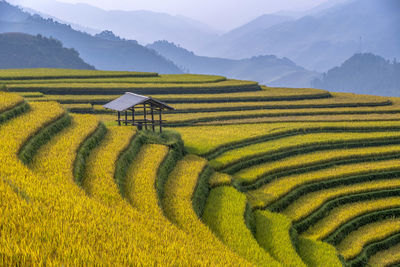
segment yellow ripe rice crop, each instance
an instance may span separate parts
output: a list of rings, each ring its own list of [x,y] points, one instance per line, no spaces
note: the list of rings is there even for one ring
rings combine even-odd
[[[73,172],[73,167],[76,153],[81,145],[86,139],[89,136],[96,130],[98,123],[94,116],[88,115],[73,115],[73,126],[66,129],[59,135],[54,138],[37,152],[37,156],[33,158],[32,167],[35,172],[43,176],[46,176],[50,179],[55,179],[55,181],[61,182],[68,177],[73,180],[75,179],[68,174]]]
[[[339,267],[343,266],[337,255],[336,249],[328,243],[322,242],[300,237],[298,241],[298,252],[301,257],[306,264],[311,267],[328,266],[335,267]]]
[[[200,240],[203,240],[203,242],[214,249],[225,253],[228,255],[233,254],[230,257],[236,258],[237,256],[225,246],[221,242],[197,216],[193,209],[192,196],[197,184],[197,179],[207,163],[205,160],[193,155],[187,155],[186,157],[179,161],[170,175],[165,185],[165,196],[163,200],[163,205],[165,213],[169,219],[175,223],[184,231],[188,234]]]
[[[85,83],[84,81],[75,83],[57,83],[51,84],[45,83],[41,84],[40,81],[30,84],[11,84],[7,87],[13,91],[19,91],[28,87],[33,91],[40,89],[45,89],[50,88],[59,90],[72,89],[85,89],[89,90],[92,88],[100,88],[105,90],[110,89],[118,89],[123,88],[126,90],[143,89],[154,88],[158,89],[167,88],[214,88],[229,87],[252,86],[256,86],[259,84],[257,82],[238,80],[230,80],[232,79],[219,82],[199,83],[130,83],[126,82],[116,83]]]
[[[246,199],[245,195],[237,191],[232,187],[223,186],[211,190],[203,215],[203,219],[214,232],[222,241],[226,245],[238,254],[254,264],[264,266],[282,266],[274,259],[262,248],[261,248],[244,222],[244,214],[246,206]]]
[[[233,178],[229,175],[224,173],[214,172],[210,178],[209,180],[209,184],[211,187],[215,187],[225,185],[231,185],[232,179]]]
[[[292,169],[301,167],[305,165],[316,164],[323,162],[336,161],[345,158],[354,158],[362,156],[378,156],[389,153],[394,154],[400,153],[400,145],[389,145],[387,146],[354,148],[342,149],[336,149],[304,154],[296,155],[276,161],[266,163],[253,166],[242,170],[236,173],[235,177],[248,181],[252,181],[263,175],[265,175],[274,171]]]
[[[44,83],[48,84],[53,83],[205,83],[225,81],[227,79],[222,76],[207,75],[189,74],[177,74],[163,75],[143,77],[137,76],[139,77],[129,77],[129,71],[126,77],[113,78],[113,72],[108,72],[109,76],[108,78],[106,74],[103,78],[90,78],[90,75],[84,79],[72,78],[65,79],[67,78],[59,79],[51,78],[47,79],[19,80],[18,79],[14,80],[7,81],[7,84],[25,84]]]
[[[372,111],[378,107],[361,107],[355,108],[360,105],[384,105],[388,103],[388,99],[383,97],[367,96],[360,96],[354,97],[347,94],[341,94],[335,93],[332,98],[316,99],[311,99],[292,101],[264,101],[242,102],[205,103],[192,103],[174,104],[174,106],[177,110],[196,109],[228,108],[237,107],[250,107],[255,106],[282,109],[288,109],[292,108],[294,109],[299,106],[303,106],[302,108],[296,108],[301,110],[307,108],[307,106],[313,107],[314,106],[324,106],[315,109],[320,110],[337,110],[329,108],[329,106],[346,105],[356,106],[345,109],[336,109],[341,111],[352,110],[359,110]],[[399,106],[386,106],[387,110],[396,109],[394,110],[399,110]]]
[[[169,219],[175,223],[181,228],[188,233],[197,232],[199,222],[197,216],[194,212],[191,199],[197,184],[197,180],[207,163],[207,161],[199,157],[193,155],[189,155],[178,162],[178,163],[170,174],[165,185],[165,195],[163,201],[163,207]]]
[[[139,152],[133,163],[130,167],[127,175],[126,188],[128,198],[133,207],[146,214],[152,217],[165,219],[159,204],[155,187],[155,183],[157,178],[157,172],[160,165],[168,153],[168,147],[161,145],[151,144],[153,145],[144,145]]]
[[[292,224],[289,218],[277,213],[273,213],[268,211],[263,211],[257,210],[255,212],[256,228],[256,232],[255,236],[259,244],[265,249],[276,259],[285,266],[306,266],[302,260],[297,253],[295,248],[293,246],[289,232]]]
[[[389,219],[382,221],[371,223],[360,227],[356,230],[352,232],[343,239],[337,247],[338,251],[346,260],[351,259],[357,256],[362,250],[364,245],[371,243],[375,241],[381,240],[393,234],[400,232],[400,218],[395,218],[393,219]]]
[[[87,161],[86,170],[84,180],[84,187],[86,191],[91,197],[100,201],[104,204],[110,207],[117,206],[121,200],[121,196],[119,195],[117,186],[113,178],[115,169],[115,164],[120,154],[126,149],[136,132],[133,128],[127,127],[120,127],[116,126],[108,128],[107,133],[100,145],[91,152]]]
[[[172,227],[164,216],[159,204],[156,191],[154,184],[156,179],[158,167],[162,162],[168,152],[168,147],[161,145],[144,145],[129,170],[127,182],[127,190],[128,198],[132,205],[141,212],[161,223],[171,228],[176,232],[181,232],[176,228]],[[196,242],[196,246],[202,249],[205,256],[216,259],[221,257],[220,264],[236,261],[246,264],[239,258],[220,243],[198,219],[192,208],[190,196],[187,197],[186,202],[182,199],[183,205],[174,205],[175,196],[173,191],[170,187],[174,185],[174,174],[171,174],[168,185],[166,185],[166,198],[164,199],[165,209],[170,203],[175,208],[174,212],[178,212],[180,216],[173,217],[173,221],[177,223],[191,238],[196,238]],[[183,187],[175,188],[180,194],[189,194],[186,190],[185,184],[178,184]],[[184,170],[190,172],[194,167],[186,162]],[[196,176],[188,176],[185,180],[190,177],[196,185]],[[167,208],[164,213],[170,214]],[[177,169],[180,169],[178,164]]]
[[[306,122],[283,123],[247,124],[234,125],[236,126],[225,125],[186,127],[173,128],[180,133],[190,153],[200,154],[204,154],[212,150],[222,146],[227,146],[232,143],[239,142],[247,139],[258,138],[266,135],[280,133],[284,133],[290,130],[304,130],[312,128],[316,129],[320,129],[332,127],[338,127],[347,128],[345,127],[363,128],[396,127],[400,127],[400,122],[386,121],[374,121],[370,122]],[[105,115],[107,116],[115,120],[115,116]],[[210,132],[214,133],[211,136]]]
[[[378,252],[369,259],[368,264],[370,266],[374,266],[380,267],[387,266],[391,266],[398,263],[399,262],[400,252],[400,244],[398,244],[388,249],[381,251]]]
[[[222,154],[210,162],[211,166],[218,168],[237,162],[243,159],[255,156],[261,154],[270,153],[284,149],[311,145],[326,144],[326,143],[359,141],[365,139],[370,139],[400,137],[400,132],[370,132],[364,133],[344,132],[342,133],[316,133],[302,134],[286,137],[265,142],[251,145],[229,151]],[[247,173],[242,173],[240,176],[247,180],[253,180],[257,178],[258,172],[253,173],[252,169]]]
[[[20,96],[16,94],[12,94],[3,92],[0,91],[0,113],[12,108],[21,103],[25,100]]]
[[[360,215],[379,210],[384,209],[400,206],[400,197],[387,197],[389,198],[371,200],[358,202],[354,203],[346,204],[332,210],[329,215],[320,220],[315,224],[305,231],[302,235],[311,239],[317,240],[322,239],[332,233],[336,228],[350,220]]]
[[[35,79],[42,78],[52,79],[52,78],[56,79],[61,77],[68,78],[74,77],[79,78],[102,77],[124,77],[149,76],[157,76],[157,73],[138,72],[114,71],[83,70],[65,69],[33,68],[35,69],[8,69],[0,70],[0,80],[6,80]]]
[[[232,259],[216,251],[215,256],[207,254],[203,248],[208,245],[181,233],[167,224],[162,224],[157,220],[136,211],[121,199],[120,205],[109,208],[96,199],[91,199],[74,183],[72,170],[74,155],[78,146],[98,123],[92,116],[74,116],[72,125],[60,133],[51,141],[40,149],[32,165],[38,175],[34,174],[17,159],[18,147],[31,135],[28,131],[23,132],[15,140],[8,135],[23,126],[36,129],[42,125],[39,121],[46,113],[48,121],[59,106],[51,104],[32,105],[31,115],[24,115],[7,123],[0,128],[0,160],[7,168],[0,168],[0,186],[2,190],[0,203],[2,219],[0,223],[1,234],[0,243],[0,254],[5,256],[1,259],[5,265],[44,263],[51,265],[155,265],[219,265],[223,266],[244,263],[238,259]]]
[[[348,195],[377,190],[391,189],[400,187],[400,179],[386,179],[382,180],[369,181],[352,185],[343,186],[325,189],[307,194],[301,197],[295,201],[282,212],[284,214],[289,217],[294,221],[298,221],[304,218],[309,215],[316,210],[322,205],[329,200],[334,199],[341,196]]]
[[[288,193],[298,186],[305,183],[321,181],[343,177],[348,176],[352,176],[374,172],[380,172],[397,169],[400,163],[399,158],[394,160],[390,160],[373,162],[360,163],[338,166],[312,172],[301,174],[288,176],[275,180],[274,180],[258,189],[250,192],[250,194],[263,195],[263,202],[262,206],[268,205],[282,196]],[[286,214],[291,217],[289,213]]]

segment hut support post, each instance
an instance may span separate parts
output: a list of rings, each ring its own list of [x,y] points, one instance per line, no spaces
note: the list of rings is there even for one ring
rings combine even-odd
[[[118,111],[118,125],[121,126],[120,113],[120,111]]]
[[[159,112],[159,121],[160,133],[162,133],[162,111],[160,107]]]
[[[146,112],[147,114],[146,109],[146,104],[143,105],[144,111],[144,124],[146,131],[147,129],[147,122],[146,115],[147,115]]]
[[[153,133],[155,130],[155,125],[154,114],[154,110],[152,106],[151,108],[151,115],[152,123],[152,127]]]
[[[126,109],[125,112],[125,122],[124,122],[127,127],[128,124],[128,114]]]
[[[133,106],[132,111],[132,124],[134,127],[135,121],[135,109]]]

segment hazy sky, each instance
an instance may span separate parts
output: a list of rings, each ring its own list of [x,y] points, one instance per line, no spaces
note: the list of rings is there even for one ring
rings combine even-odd
[[[168,13],[172,15],[183,15],[201,21],[218,29],[225,30],[231,29],[251,20],[260,15],[268,13],[274,13],[282,10],[289,11],[304,11],[325,2],[334,0],[110,0],[57,0],[61,2],[74,3],[85,3],[105,9],[134,10],[148,10]],[[40,7],[46,5],[46,2],[53,2],[56,0],[7,0],[11,3],[19,4],[40,10]]]

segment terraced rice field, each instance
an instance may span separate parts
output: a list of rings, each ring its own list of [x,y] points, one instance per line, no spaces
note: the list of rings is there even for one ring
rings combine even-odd
[[[0,71],[0,80],[8,89],[19,93],[0,92],[0,266],[73,265],[91,265],[266,266],[391,266],[400,263],[400,99],[330,92],[315,89],[275,88],[261,86],[253,82],[232,80],[219,76],[189,75],[160,75],[153,73],[112,72],[38,69]],[[136,130],[133,126],[118,127],[115,122],[115,115],[101,108],[103,104],[116,98],[123,91],[146,93],[175,107],[177,111],[165,114],[167,130],[162,134]]]

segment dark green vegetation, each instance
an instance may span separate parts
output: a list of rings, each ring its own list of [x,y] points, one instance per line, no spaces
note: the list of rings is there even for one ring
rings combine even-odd
[[[54,39],[50,39],[39,35],[35,36],[19,33],[7,33],[5,34],[0,34],[0,69],[32,68],[59,68],[82,69],[94,69],[94,67],[86,63],[80,58],[77,50],[64,48],[60,42]]]

